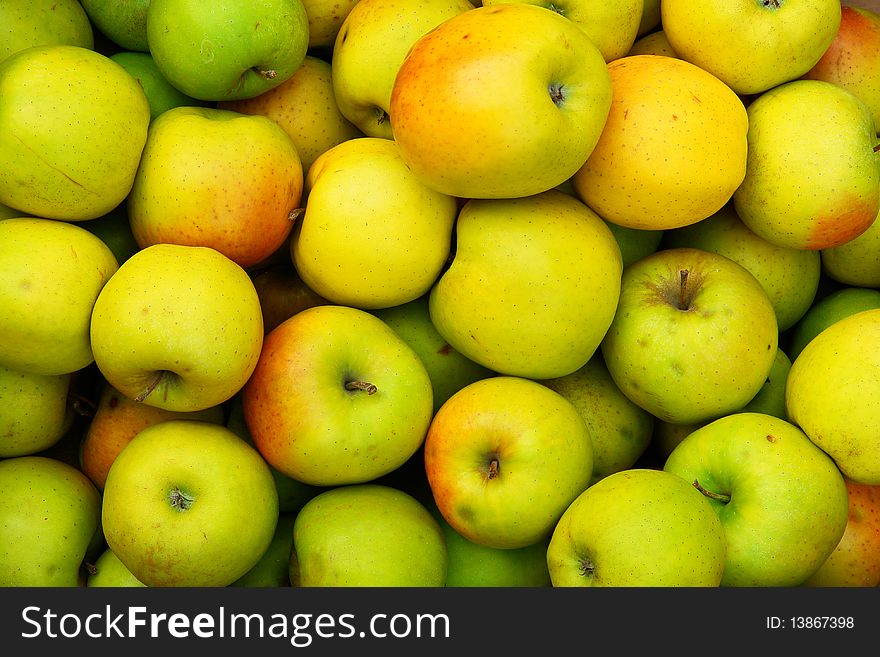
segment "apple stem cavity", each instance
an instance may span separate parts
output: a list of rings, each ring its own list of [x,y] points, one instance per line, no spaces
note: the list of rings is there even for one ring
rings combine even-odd
[[[170,503],[172,507],[181,511],[187,511],[193,504],[194,500],[194,496],[186,493],[178,488],[175,488],[169,492],[168,497]]]
[[[762,0],[763,6],[769,8],[774,9],[778,9],[781,5],[780,0]]]
[[[376,125],[380,126],[390,119],[388,112],[382,108],[377,106],[375,109],[376,117]]]
[[[371,383],[357,380],[347,381],[344,386],[347,391],[364,391],[369,395],[375,394],[378,390],[377,386]]]
[[[552,101],[557,107],[561,107],[564,103],[566,94],[565,93],[565,88],[563,84],[555,81],[548,86],[548,92]]]
[[[700,493],[709,498],[726,504],[730,502],[730,496],[726,494],[716,493],[705,488],[695,478],[693,485]]]
[[[134,401],[139,402],[143,402],[159,385],[166,373],[166,370],[160,370],[156,372],[154,377],[148,383],[146,387],[143,391],[133,398]]]

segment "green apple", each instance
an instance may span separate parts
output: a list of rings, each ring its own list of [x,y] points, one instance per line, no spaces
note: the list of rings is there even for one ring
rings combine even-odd
[[[97,236],[109,247],[117,261],[120,265],[140,249],[131,230],[127,210],[127,204],[125,200],[120,205],[101,217],[77,224]]]
[[[841,0],[803,0],[796,2],[781,0],[713,0],[703,3],[697,8],[685,0],[664,0],[661,4],[661,24],[672,46],[680,56],[715,75],[739,94],[758,94],[778,85],[799,78],[814,66],[834,40],[841,22]]]
[[[431,320],[428,295],[424,295],[412,301],[387,308],[371,311],[399,334],[419,356],[430,377],[433,391],[434,413],[453,394],[468,384],[495,375],[493,371],[471,360],[452,347],[437,331]]]
[[[553,531],[547,552],[548,567],[554,587],[717,587],[721,581],[726,551],[724,529],[710,504],[687,482],[675,475],[656,469],[634,468],[612,474],[585,490],[568,506]]]
[[[89,332],[93,307],[101,290],[118,268],[118,264],[109,247],[95,235],[76,224],[40,218],[12,218],[0,220],[0,364],[24,372],[45,375],[67,374],[81,369],[94,362]]]
[[[790,331],[788,352],[792,360],[796,359],[805,346],[823,330],[835,322],[859,311],[880,308],[880,290],[876,289],[851,286],[847,286],[829,293],[818,300],[810,307],[801,319]]]
[[[752,399],[764,385],[777,354],[779,336],[774,308],[762,285],[745,267],[718,253],[692,248],[662,249],[634,263],[623,272],[619,304],[612,323],[601,344],[601,350],[612,378],[626,396],[660,420],[678,424],[694,424],[738,410]]]
[[[88,478],[74,467],[56,459],[35,455],[0,459],[0,533],[4,537],[0,547],[0,587],[75,587],[84,585],[87,578],[86,565],[100,554],[103,538],[101,531],[101,496]]]
[[[265,267],[259,267],[250,273],[260,300],[261,308],[263,313],[264,333],[268,333],[284,321],[300,311],[313,306],[329,304],[327,300],[309,288],[302,280],[289,258],[288,261]]]
[[[471,199],[462,206],[457,221],[453,260],[428,293],[430,316],[437,330],[450,345],[466,357],[497,373],[533,378],[552,378],[569,374],[584,365],[595,352],[611,322],[618,303],[623,256],[612,233],[600,217],[582,202],[557,189],[527,197],[510,199]]]
[[[300,276],[308,287],[333,303],[367,309],[390,307],[411,301],[429,291],[446,264],[449,256],[458,209],[456,199],[426,186],[407,166],[395,141],[376,137],[363,137],[344,141],[319,156],[308,171],[305,181],[306,209],[296,223],[290,245],[291,258]]]
[[[307,14],[301,0],[261,0],[249,2],[234,0],[214,0],[207,12],[202,0],[152,0],[148,7],[146,27],[150,53],[166,79],[186,95],[205,101],[215,101],[254,97],[282,83],[293,75],[306,56],[309,38]]]
[[[293,76],[280,85],[253,98],[217,102],[217,107],[247,114],[257,114],[266,116],[278,123],[293,140],[301,159],[303,170],[307,172],[317,157],[334,146],[348,140],[363,136],[360,130],[341,113],[335,97],[332,79],[333,71],[330,62],[308,54]]]
[[[280,513],[275,532],[269,546],[258,562],[247,572],[228,586],[235,587],[259,588],[278,587],[287,587],[291,585],[290,580],[289,565],[290,555],[293,548],[293,528],[297,513]]]
[[[682,424],[667,422],[662,420],[656,419],[654,425],[654,429],[651,442],[648,450],[653,458],[658,461],[661,469],[666,460],[673,450],[685,437],[698,428],[708,423],[708,421],[690,424]]]
[[[242,392],[245,420],[254,444],[271,466],[301,482],[321,486],[365,483],[400,467],[415,453],[423,441],[432,417],[433,397],[429,375],[415,351],[389,326],[369,312],[345,306],[325,305],[304,309],[278,326],[266,336],[257,366]]]
[[[243,267],[249,267],[267,259],[285,244],[294,225],[292,213],[300,207],[303,184],[302,164],[292,139],[279,125],[267,117],[207,107],[179,106],[166,111],[152,121],[140,164],[127,203],[131,231],[141,248],[161,243],[211,247]]]
[[[597,352],[583,367],[566,376],[539,381],[544,385],[559,393],[573,404],[586,422],[593,449],[593,467],[591,484],[614,472],[633,467],[649,445],[652,438],[655,417],[626,397],[611,377],[601,353]]]
[[[271,544],[279,516],[277,491],[268,466],[256,450],[226,427],[208,422],[185,420],[169,420],[145,428],[121,451],[111,466],[103,493],[102,524],[108,546],[135,577],[146,585],[155,587],[184,586],[197,587],[228,586],[255,566]]]
[[[843,477],[832,459],[815,445],[798,427],[782,419],[761,413],[743,412],[724,416],[693,431],[678,444],[665,462],[664,471],[677,475],[703,493],[723,524],[727,547],[721,586],[778,587],[800,585],[827,559],[844,533],[848,514],[847,490]]]
[[[870,309],[854,313],[833,323],[808,342],[793,362],[786,385],[785,398],[788,415],[816,445],[830,455],[846,477],[858,483],[880,485],[880,438],[876,429],[880,424],[880,406],[876,403],[880,390],[880,350],[872,347],[880,338],[880,309]]]
[[[332,44],[332,83],[337,105],[342,114],[366,136],[392,139],[393,135],[389,118],[391,94],[397,73],[408,51],[418,39],[449,18],[473,10],[475,6],[467,0],[425,0],[415,3],[405,0],[359,0],[350,10],[342,23]]]
[[[80,3],[87,14],[93,26],[119,47],[123,49],[144,52],[149,52],[146,24],[150,0],[81,0]]]
[[[33,454],[47,449],[57,443],[74,424],[74,411],[69,399],[71,388],[72,374],[44,375],[19,371],[0,365],[0,435],[0,459]]]
[[[620,0],[616,2],[594,2],[590,0],[498,0],[482,0],[482,6],[488,6],[513,3],[525,3],[547,8],[575,22],[593,41],[607,62],[626,55],[635,40],[640,27],[645,0]]]
[[[749,104],[748,156],[745,178],[732,197],[737,214],[748,227],[767,241],[790,248],[820,250],[842,245],[864,233],[876,219],[880,210],[880,155],[874,151],[877,139],[872,116],[867,106],[850,92],[832,83],[816,80],[794,80],[764,92]]]
[[[361,0],[302,0],[308,17],[309,50],[314,52],[325,51],[330,55],[338,32],[347,16]]]
[[[818,289],[821,272],[821,258],[817,251],[793,248],[769,242],[755,233],[739,218],[732,203],[727,203],[721,210],[704,220],[688,226],[666,231],[663,238],[663,248],[690,247],[716,252],[737,262],[750,271],[758,280],[767,293],[776,313],[778,327],[781,332],[796,324],[813,302]]]
[[[536,543],[547,537],[567,505],[589,485],[593,468],[593,448],[586,423],[574,405],[560,394],[532,380],[518,377],[496,376],[474,382],[453,394],[434,416],[424,442],[425,472],[438,510],[455,531],[474,543],[501,549],[519,548]]]
[[[94,32],[88,16],[81,3],[74,0],[4,0],[0,5],[0,62],[16,52],[32,46],[59,45],[71,45],[90,49],[94,48]]]
[[[610,221],[605,221],[615,238],[621,251],[623,268],[639,259],[656,251],[660,246],[665,231],[647,229],[633,228],[614,223]]]
[[[406,162],[425,183],[445,193],[462,198],[504,198],[528,196],[554,188],[572,176],[590,155],[602,132],[611,105],[612,87],[607,65],[595,44],[574,22],[543,8],[524,3],[475,8],[448,19],[413,44],[399,69],[393,85],[389,112],[392,132]]]
[[[741,412],[755,412],[768,414],[784,420],[788,420],[785,404],[785,388],[792,361],[782,348],[778,348],[775,358],[763,386],[749,402],[738,411]]]
[[[264,337],[259,299],[249,275],[238,265],[218,251],[205,247],[158,244],[140,250],[126,261],[106,284],[95,302],[90,327],[90,334],[95,363],[107,381],[128,398],[156,407],[174,411],[198,411],[223,403],[239,391],[256,367]]]
[[[4,60],[0,66],[0,202],[35,216],[73,221],[93,219],[107,213],[123,201],[130,191],[146,139],[150,116],[149,103],[141,86],[122,66],[93,50],[71,45],[30,47]]]
[[[120,51],[109,55],[109,58],[122,66],[140,83],[143,88],[149,103],[151,119],[155,119],[161,113],[174,107],[183,106],[206,106],[206,102],[195,99],[181,92],[168,81],[161,72],[149,52],[135,51]]]
[[[411,495],[393,487],[369,483],[363,483],[336,487],[320,494],[308,502],[296,516],[289,570],[291,584],[296,587],[443,587],[447,573],[447,550],[443,531],[429,510]]]
[[[823,272],[830,278],[845,285],[866,287],[880,289],[880,212],[878,216],[868,229],[860,235],[836,247],[831,247],[824,249],[820,252]]]
[[[89,570],[86,583],[86,587],[101,588],[111,587],[118,588],[140,588],[145,587],[119,559],[111,549],[106,548],[97,559]]]

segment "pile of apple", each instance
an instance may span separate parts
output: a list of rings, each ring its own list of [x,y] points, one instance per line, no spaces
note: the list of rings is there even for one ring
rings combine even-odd
[[[863,1],[646,0],[537,2],[528,0],[138,0],[12,0],[0,8],[0,586],[878,586],[880,578],[880,12]]]

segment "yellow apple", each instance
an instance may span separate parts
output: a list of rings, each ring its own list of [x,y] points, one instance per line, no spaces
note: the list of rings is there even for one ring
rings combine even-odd
[[[302,0],[308,19],[308,28],[309,37],[308,46],[310,51],[325,48],[332,48],[337,34],[345,19],[359,0]]]
[[[661,4],[660,0],[643,0],[643,7],[637,34],[638,37],[642,37],[661,28]]]
[[[56,44],[74,45],[90,49],[94,49],[94,32],[88,15],[78,0],[7,0],[0,4],[0,62],[16,52],[32,46]]]
[[[678,57],[668,40],[662,29],[645,35],[637,39],[633,44],[628,54],[633,55],[646,54],[661,55],[673,57]]]
[[[833,280],[848,286],[853,286],[880,289],[880,212],[874,221],[862,234],[836,247],[831,247],[821,250],[820,255],[823,272]]]
[[[0,365],[0,459],[4,458],[34,454],[55,445],[73,425],[74,417],[73,405],[69,401],[73,374],[41,375],[18,371]]]

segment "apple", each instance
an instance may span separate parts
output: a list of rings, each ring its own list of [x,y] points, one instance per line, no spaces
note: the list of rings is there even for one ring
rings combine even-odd
[[[608,3],[597,3],[590,0],[557,0],[553,2],[542,0],[482,0],[482,6],[488,6],[512,3],[525,3],[547,8],[571,20],[584,30],[593,41],[607,62],[626,55],[635,40],[640,27],[645,0],[624,0]]]
[[[214,0],[208,12],[201,0],[152,0],[148,6],[146,28],[150,53],[166,79],[186,95],[205,101],[215,101],[254,97],[277,86],[292,76],[302,63],[307,53],[309,34],[308,18],[301,0],[261,0],[257,2],[242,2],[235,0]]]
[[[336,36],[343,22],[359,0],[302,0],[308,18],[309,38],[308,47],[311,52],[332,51]]]
[[[206,102],[195,99],[181,92],[164,77],[149,52],[135,51],[121,51],[110,54],[109,58],[119,64],[137,80],[143,88],[149,103],[151,120],[156,118],[160,114],[169,109],[180,106],[207,106]]]
[[[553,587],[718,587],[721,581],[726,551],[725,535],[721,522],[709,503],[686,480],[662,470],[634,468],[611,474],[583,491],[567,508],[553,530],[546,555]]]
[[[61,45],[71,45],[89,49],[94,49],[94,34],[91,22],[81,3],[74,0],[6,0],[0,4],[0,64],[12,54],[32,46]]]
[[[256,368],[242,391],[243,412],[253,443],[271,466],[302,483],[320,486],[334,486],[367,482],[390,472],[405,463],[422,444],[432,416],[433,395],[429,376],[417,354],[393,329],[372,314],[349,306],[323,305],[300,311],[267,334]]]
[[[704,494],[723,525],[727,546],[721,585],[733,587],[780,587],[800,585],[827,559],[843,535],[848,517],[847,491],[844,479],[833,460],[821,450],[796,426],[782,419],[761,413],[742,412],[724,416],[693,431],[676,446],[663,465],[664,471],[677,475]]]
[[[117,261],[119,266],[140,249],[132,233],[127,210],[127,202],[125,201],[106,214],[94,219],[77,223],[83,228],[94,234],[109,247]]]
[[[685,0],[664,0],[661,4],[661,24],[671,45],[681,57],[718,77],[740,95],[759,94],[771,88],[800,77],[815,65],[834,40],[841,22],[841,0],[803,0],[799,3],[782,0],[714,0],[695,7]]]
[[[611,322],[618,303],[622,265],[621,253],[613,234],[600,217],[579,200],[557,189],[530,196],[510,199],[471,199],[462,206],[457,219],[454,258],[429,291],[429,313],[436,330],[450,345],[466,357],[497,373],[531,378],[552,378],[569,374],[584,365],[595,352]]]
[[[572,184],[578,196],[604,219],[627,227],[653,230],[675,228],[695,223],[719,211],[742,181],[746,168],[748,117],[742,101],[731,89],[710,73],[684,60],[660,55],[633,55],[616,59],[608,64],[614,94],[608,117],[595,148],[572,177]]]
[[[813,67],[802,76],[807,79],[815,79],[831,82],[849,90],[861,99],[871,110],[876,128],[880,131],[880,12],[880,7],[845,5],[841,7],[841,17],[840,24],[834,39]]]
[[[849,516],[845,531],[840,541],[826,560],[802,585],[809,587],[880,587],[880,487],[857,483],[847,480]]]
[[[652,438],[655,417],[626,397],[611,377],[601,353],[597,351],[583,367],[568,375],[539,382],[562,395],[572,403],[586,422],[593,449],[593,463],[592,484],[614,472],[633,467],[647,448]]]
[[[152,121],[144,150],[127,203],[131,230],[141,248],[161,243],[211,247],[245,268],[263,261],[284,245],[294,226],[294,211],[299,208],[303,185],[302,163],[292,139],[279,125],[267,117],[207,107],[180,106],[166,111]]]
[[[771,368],[763,385],[753,398],[737,412],[756,412],[771,415],[784,420],[788,420],[787,412],[785,406],[785,388],[792,361],[782,348],[778,348]]]
[[[428,295],[424,295],[412,301],[387,308],[371,311],[398,333],[417,354],[428,372],[432,384],[434,413],[453,394],[468,384],[495,375],[493,371],[471,360],[452,347],[439,333],[431,320]]]
[[[749,104],[748,158],[745,178],[732,197],[737,214],[750,229],[767,241],[790,248],[820,250],[842,245],[864,233],[877,218],[880,207],[880,155],[874,152],[876,132],[869,108],[850,92],[832,83],[816,80],[794,80],[764,92]]]
[[[764,385],[777,354],[779,338],[775,312],[767,294],[759,282],[745,267],[718,253],[692,248],[662,249],[634,263],[623,272],[619,302],[615,316],[601,344],[601,351],[613,380],[627,397],[660,420],[678,424],[693,424],[716,418],[739,409],[751,400]]]
[[[123,2],[116,0],[81,0],[81,4],[92,24],[97,29],[121,49],[144,52],[149,52],[146,23],[150,0],[127,0]]]
[[[93,307],[101,290],[118,268],[118,264],[111,250],[98,237],[76,224],[40,218],[21,217],[0,220],[0,365],[24,372],[51,376],[71,373],[87,366],[93,362],[89,331]]]
[[[342,142],[319,156],[308,171],[305,181],[306,209],[295,226],[290,243],[291,257],[299,275],[307,286],[332,303],[366,309],[390,307],[411,301],[429,291],[446,264],[449,257],[458,208],[456,199],[426,186],[407,166],[395,141],[376,137],[362,137]]]
[[[627,55],[640,55],[644,54],[655,55],[660,55],[672,57],[678,57],[668,40],[663,30],[659,30],[645,34],[638,38],[633,44]]]
[[[470,541],[489,547],[504,549],[519,548],[536,543],[547,537],[564,510],[590,483],[593,467],[593,453],[591,439],[586,423],[574,405],[560,394],[530,379],[507,376],[497,376],[474,382],[454,393],[433,417],[424,444],[425,472],[438,510],[453,529]]]
[[[862,234],[836,247],[824,248],[820,253],[822,268],[826,276],[842,284],[880,289],[880,212],[874,221]]]
[[[289,565],[290,555],[293,548],[293,529],[297,513],[279,513],[276,529],[268,548],[258,562],[247,572],[228,586],[235,587],[260,588],[275,587],[287,587],[291,585],[290,580]]]
[[[664,232],[663,248],[689,247],[699,248],[726,256],[742,265],[755,276],[767,293],[775,310],[779,331],[785,331],[794,325],[810,307],[817,293],[821,274],[821,260],[819,252],[778,245],[761,237],[744,224],[737,214],[731,202],[711,216],[698,223]]]
[[[90,325],[90,337],[96,365],[106,380],[125,396],[148,405],[172,411],[199,411],[225,402],[241,389],[255,368],[261,351],[264,336],[259,298],[247,273],[230,259],[212,248],[158,243],[140,250],[126,261],[106,284],[95,302]]]
[[[662,28],[661,23],[661,17],[660,0],[643,0],[643,8],[640,20],[640,24],[637,32],[637,36],[642,37],[652,32],[658,31]]]
[[[251,277],[259,298],[263,315],[264,333],[268,333],[284,321],[300,311],[310,307],[331,303],[312,290],[304,283],[289,258],[288,262],[275,264],[264,268],[259,267],[251,272]]]
[[[0,459],[34,454],[55,445],[73,426],[74,418],[73,406],[70,401],[72,374],[45,375],[22,372],[0,365],[0,453]]]
[[[796,359],[805,346],[823,330],[837,321],[863,310],[876,309],[880,308],[880,290],[871,288],[863,288],[855,286],[845,286],[830,293],[817,300],[806,312],[799,322],[792,328],[789,334],[789,351],[792,361]]]
[[[242,113],[264,115],[278,123],[292,139],[300,157],[303,171],[307,172],[317,157],[334,146],[347,140],[363,136],[359,129],[341,113],[335,98],[332,79],[332,68],[330,63],[313,55],[307,55],[302,64],[287,81],[253,98],[217,102],[217,107]]]
[[[35,216],[72,221],[93,219],[107,213],[125,199],[131,189],[146,139],[150,116],[149,103],[141,86],[124,68],[104,55],[83,47],[70,45],[33,46],[10,56],[0,64],[0,202]]]
[[[101,496],[89,479],[74,466],[36,454],[0,459],[0,529],[3,539],[0,549],[0,587],[76,587],[85,585],[87,577],[86,565],[99,555],[103,544],[101,529]]]
[[[698,428],[707,424],[709,421],[686,424],[673,423],[655,419],[654,428],[651,442],[647,451],[655,463],[659,464],[658,469],[662,469],[663,465],[673,450],[685,437]]]
[[[857,483],[880,485],[880,453],[877,429],[880,424],[880,405],[874,403],[880,393],[880,351],[867,345],[875,345],[880,338],[880,308],[857,312],[838,320],[823,330],[806,344],[792,363],[785,390],[786,407],[788,415],[816,445],[830,455],[845,476]]]
[[[639,259],[656,251],[660,246],[665,231],[626,227],[612,222],[603,220],[611,231],[621,250],[622,264],[624,268]]]
[[[277,493],[269,467],[256,450],[223,425],[191,420],[168,420],[142,429],[119,454],[110,468],[103,493],[102,522],[107,545],[138,580],[152,587],[184,586],[195,587],[227,586],[242,576],[258,562],[268,548],[274,535],[279,515]]]
[[[475,6],[467,0],[422,0],[417,3],[406,0],[360,0],[351,7],[331,45],[332,83],[336,101],[341,113],[366,136],[392,139],[392,130],[389,118],[391,95],[396,76],[407,53],[418,39],[449,18],[473,10]]]
[[[131,588],[140,588],[145,587],[119,559],[111,549],[106,548],[100,555],[88,571],[86,586],[94,588],[120,587]]]
[[[463,198],[499,198],[522,197],[550,190],[570,178],[592,152],[605,124],[611,104],[612,88],[607,65],[597,47],[581,28],[561,15],[527,3],[478,7],[448,19],[413,44],[398,71],[391,93],[390,123],[405,162],[428,185],[444,193]]]
[[[446,578],[448,558],[444,533],[436,519],[424,505],[407,493],[389,486],[370,483],[334,487],[310,500],[296,516],[289,570],[291,584],[296,587],[443,587]]]
[[[4,219],[25,217],[29,215],[18,210],[5,205],[0,202],[0,220]]]
[[[96,408],[84,432],[79,450],[79,462],[81,468],[99,490],[103,491],[107,475],[113,462],[121,451],[142,429],[169,419],[183,419],[200,420],[222,425],[225,421],[225,411],[219,404],[202,410],[189,412],[167,410],[134,401],[122,394],[106,381],[101,386]]]

